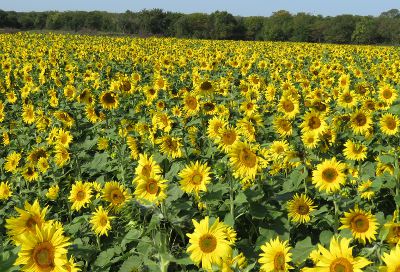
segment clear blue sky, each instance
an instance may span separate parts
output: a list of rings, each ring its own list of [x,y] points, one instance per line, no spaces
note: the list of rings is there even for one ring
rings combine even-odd
[[[128,9],[134,11],[145,9],[160,8],[167,11],[177,11],[185,13],[202,12],[210,13],[216,10],[227,11],[235,15],[240,15],[244,16],[257,15],[269,16],[276,10],[284,9],[294,13],[303,11],[308,13],[334,16],[340,14],[377,15],[384,11],[394,8],[400,9],[400,0],[333,0],[329,1],[319,0],[129,0],[42,0],[0,0],[0,9],[7,10],[23,11],[70,10],[85,10],[87,11],[98,10],[114,12],[123,12]]]

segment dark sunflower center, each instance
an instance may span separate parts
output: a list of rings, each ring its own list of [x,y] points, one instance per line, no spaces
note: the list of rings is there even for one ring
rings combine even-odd
[[[208,91],[212,89],[212,85],[211,82],[207,81],[203,82],[200,86],[201,90],[206,91]]]
[[[353,97],[349,94],[348,94],[344,95],[344,96],[343,100],[347,103],[351,103],[353,101]]]
[[[368,218],[364,215],[361,214],[356,216],[351,220],[351,226],[354,231],[364,233],[362,232],[366,232],[369,228],[369,222]]]
[[[114,204],[121,204],[125,199],[124,195],[122,193],[119,189],[116,189],[111,192],[111,199]]]
[[[189,109],[194,110],[196,109],[197,105],[197,99],[193,97],[188,97],[186,100],[186,105]]]
[[[336,259],[331,263],[330,268],[330,272],[353,272],[353,266],[347,258],[345,258],[341,257]]]
[[[211,111],[213,111],[215,109],[215,105],[213,103],[209,102],[208,102],[204,104],[204,110],[208,112]]]
[[[390,99],[392,96],[392,91],[388,89],[385,89],[382,94],[385,99]]]
[[[55,250],[52,244],[46,241],[36,245],[33,251],[32,255],[35,262],[40,268],[45,269],[53,268],[55,266],[54,263],[54,256]]]
[[[81,201],[85,198],[86,194],[84,191],[79,191],[76,195],[76,199],[77,201]]]
[[[279,252],[275,254],[274,259],[274,267],[275,271],[283,271],[285,270],[285,266],[286,262],[285,261],[285,257],[283,252]]]
[[[209,253],[213,252],[216,248],[217,244],[217,241],[215,237],[211,234],[205,234],[201,236],[199,240],[199,246],[202,252]]]
[[[321,122],[319,118],[320,117],[314,116],[309,119],[308,126],[312,129],[317,129],[321,126]]]
[[[367,120],[366,116],[364,114],[360,113],[356,115],[355,119],[354,119],[357,126],[364,126],[366,124]]]
[[[26,223],[26,227],[31,230],[34,230],[36,225],[38,225],[38,222],[40,222],[38,218],[36,217],[38,216],[33,216],[29,218]]]
[[[396,127],[396,123],[394,119],[392,118],[387,118],[385,121],[386,127],[391,130],[394,130]]]
[[[224,133],[223,132],[222,139],[223,143],[226,145],[231,145],[235,142],[236,138],[236,133],[232,131],[228,131]]]
[[[309,206],[305,203],[300,203],[297,207],[297,213],[301,215],[307,215],[309,212]]]
[[[322,174],[322,178],[323,178],[325,182],[329,182],[330,183],[335,181],[338,175],[336,169],[332,168],[328,168],[324,170],[323,170]]]
[[[106,93],[103,97],[103,101],[107,104],[113,104],[115,103],[115,99],[113,94],[109,93]]]
[[[107,225],[108,221],[107,217],[106,216],[102,216],[99,221],[99,224],[103,227],[105,227]]]
[[[150,179],[147,183],[146,187],[146,191],[151,194],[157,194],[159,188],[157,183],[158,182],[153,179]]]
[[[149,89],[149,91],[148,91],[151,96],[155,95],[156,91],[153,89]]]
[[[130,81],[124,80],[121,85],[122,90],[127,92],[128,91],[131,89],[131,83],[129,82]]]
[[[294,109],[295,108],[293,103],[291,101],[285,100],[287,101],[284,101],[282,105],[283,109],[287,112],[292,112]]]
[[[256,166],[256,155],[250,150],[246,148],[242,150],[239,157],[240,157],[240,160],[246,167],[253,168]]]
[[[191,181],[192,184],[196,185],[200,185],[202,181],[203,177],[202,174],[196,171],[193,175]]]

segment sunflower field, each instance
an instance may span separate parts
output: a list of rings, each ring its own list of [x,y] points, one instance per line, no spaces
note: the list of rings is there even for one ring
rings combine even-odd
[[[19,33],[0,35],[0,271],[58,272],[85,271],[162,271],[309,271],[344,272],[375,271],[400,272],[400,117],[400,50],[396,47],[384,47],[296,43],[189,40],[166,38],[142,38]]]

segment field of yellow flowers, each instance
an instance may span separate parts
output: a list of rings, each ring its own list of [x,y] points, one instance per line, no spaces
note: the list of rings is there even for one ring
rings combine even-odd
[[[395,47],[382,47],[288,43],[184,40],[165,38],[139,38],[20,33],[0,35],[0,153],[0,271],[60,272],[73,271],[267,271],[324,271],[329,272],[400,271],[400,171],[400,118],[400,50]]]

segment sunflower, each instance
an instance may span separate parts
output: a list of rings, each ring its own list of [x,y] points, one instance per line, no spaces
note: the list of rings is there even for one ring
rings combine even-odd
[[[33,124],[35,121],[35,113],[34,106],[31,104],[25,104],[24,106],[23,104],[22,119],[26,124]]]
[[[118,107],[118,94],[115,93],[110,91],[105,91],[103,92],[102,92],[99,98],[101,105],[104,109],[110,109],[108,110],[115,109]]]
[[[189,116],[196,114],[199,110],[200,106],[198,99],[199,98],[188,93],[185,96],[183,99],[183,108]]]
[[[354,91],[346,90],[340,94],[338,100],[338,105],[344,108],[350,109],[355,107],[357,105],[358,101],[357,96]]]
[[[284,137],[289,136],[293,134],[293,128],[291,123],[287,118],[283,117],[275,117],[273,121],[273,126],[275,131],[279,134]]]
[[[99,206],[92,214],[92,216],[90,220],[90,222],[92,226],[92,230],[99,236],[105,235],[108,236],[108,231],[112,229],[111,228],[110,220],[114,218],[115,217],[108,216],[108,211],[104,210],[102,206]]]
[[[229,150],[230,163],[233,168],[234,172],[233,173],[236,178],[240,178],[244,180],[253,180],[255,177],[259,168],[259,160],[255,152],[253,147],[248,144],[243,142],[237,141],[232,147],[230,151]]]
[[[197,194],[201,191],[207,191],[206,185],[211,182],[210,173],[210,167],[208,167],[207,163],[201,164],[198,160],[194,163],[192,162],[183,169],[178,174],[181,179],[180,184],[183,191],[187,193],[193,193]]]
[[[288,264],[291,260],[292,253],[289,252],[291,248],[288,244],[288,241],[280,241],[279,236],[275,240],[273,239],[261,246],[261,250],[263,251],[260,255],[258,261],[261,265],[260,271],[267,272],[271,272],[278,271],[283,272],[293,268],[293,267]]]
[[[384,228],[387,229],[388,233],[386,240],[388,243],[393,245],[400,244],[400,223],[391,222],[384,224]]]
[[[138,165],[135,170],[135,174],[136,174],[138,179],[139,179],[143,176],[144,177],[149,177],[161,174],[161,169],[159,165],[158,165],[156,161],[154,161],[153,156],[149,156],[146,154],[139,154],[139,158]],[[136,177],[133,182],[136,183]]]
[[[346,181],[344,172],[345,166],[343,163],[336,161],[336,158],[332,158],[331,160],[325,160],[321,163],[317,165],[316,169],[313,172],[312,182],[320,191],[324,190],[328,193],[330,192],[334,192],[340,189],[341,185],[343,185]]]
[[[351,127],[354,133],[357,134],[366,134],[370,128],[372,124],[372,119],[369,113],[366,112],[361,110],[356,110],[351,116]]]
[[[400,271],[400,245],[397,245],[395,248],[391,249],[392,250],[388,253],[383,253],[382,257],[381,258],[383,262],[384,262],[386,266],[381,266],[380,269],[381,272],[395,272]]]
[[[316,148],[320,140],[320,139],[317,133],[313,131],[307,131],[303,133],[301,137],[302,139],[302,141],[305,147],[311,149]]]
[[[398,132],[398,128],[400,124],[400,121],[398,117],[389,113],[385,113],[387,114],[382,115],[379,122],[382,132],[387,135],[394,135]]]
[[[79,269],[77,262],[76,264],[74,258],[72,255],[65,266],[65,269],[69,272],[77,272],[81,271],[80,268]]]
[[[298,101],[291,98],[290,97],[282,96],[278,105],[278,111],[284,114],[285,118],[292,119],[294,119],[297,113],[298,114],[299,112],[299,105]]]
[[[18,243],[21,234],[28,232],[34,232],[37,225],[40,229],[45,223],[45,218],[48,207],[41,209],[39,203],[36,199],[32,205],[26,201],[24,205],[24,210],[16,207],[15,209],[19,214],[20,216],[6,219],[6,229],[8,230],[8,234],[14,238],[12,239]]]
[[[354,258],[352,254],[352,247],[349,246],[351,239],[344,238],[340,239],[335,237],[331,238],[329,251],[321,245],[318,245],[318,248],[321,254],[314,270],[324,272],[362,272],[364,267],[372,263],[364,257],[358,257]]]
[[[380,101],[384,102],[389,105],[391,105],[396,99],[398,95],[396,90],[392,87],[389,85],[385,84],[380,87],[378,92]]]
[[[157,205],[164,200],[167,196],[165,192],[167,189],[167,180],[163,179],[160,175],[153,175],[148,177],[147,176],[143,176],[137,181],[137,185],[134,194],[139,200],[143,200],[148,201]]]
[[[73,137],[70,132],[65,130],[61,128],[58,130],[57,141],[56,139],[56,144],[58,144],[68,149],[69,145],[73,139]]]
[[[315,111],[311,111],[304,114],[304,120],[300,126],[301,127],[303,132],[310,131],[312,131],[318,134],[322,133],[327,129],[327,125],[325,120],[324,115],[321,114]]]
[[[124,186],[115,181],[109,181],[111,182],[106,182],[103,189],[103,198],[110,203],[111,208],[117,211],[123,207],[130,199],[131,197],[127,189],[124,188]]]
[[[345,147],[343,151],[344,156],[349,160],[362,161],[367,158],[367,148],[364,144],[360,143],[354,143],[352,140],[348,139],[344,145]]]
[[[287,206],[289,212],[288,215],[292,220],[292,221],[296,222],[305,223],[310,221],[310,213],[315,210],[315,206],[313,205],[313,201],[307,196],[303,194],[300,195],[296,193],[292,200],[288,201]]]
[[[36,166],[41,173],[45,173],[48,169],[49,168],[49,164],[47,158],[42,157],[42,158],[39,159]]]
[[[52,185],[48,190],[46,194],[46,197],[51,200],[56,200],[58,196],[59,191],[59,187],[57,183],[56,185]]]
[[[21,249],[15,262],[15,265],[23,265],[22,271],[49,272],[50,271],[57,272],[61,272],[65,271],[65,266],[68,262],[67,257],[67,251],[66,247],[70,246],[69,239],[63,236],[63,229],[50,224],[41,228],[37,226],[34,232],[24,234],[21,239]]]
[[[127,136],[126,139],[127,145],[130,150],[130,157],[135,160],[139,158],[139,150],[136,139],[135,138],[131,136]]]
[[[76,181],[72,186],[70,193],[69,199],[72,204],[71,209],[74,210],[78,211],[83,207],[84,207],[89,203],[91,202],[92,192],[91,184],[88,182]]]
[[[33,150],[28,154],[27,161],[33,164],[39,163],[38,162],[41,157],[42,158],[47,158],[48,156],[46,150],[43,148],[37,148]]]
[[[8,182],[1,182],[0,185],[0,202],[2,199],[2,201],[6,200],[11,197],[12,193],[12,191]]]
[[[281,140],[283,141],[273,141],[270,147],[269,148],[270,158],[271,156],[272,160],[276,161],[279,159],[283,159],[286,154],[290,149],[290,147],[287,141],[285,140]]]
[[[54,159],[55,162],[58,167],[62,167],[70,162],[70,154],[66,148],[61,145],[56,145],[54,149],[55,154]]]
[[[156,144],[159,144],[161,152],[174,159],[182,157],[182,152],[181,145],[182,147],[181,138],[178,138],[167,135],[164,136],[156,140]]]
[[[28,165],[25,166],[22,172],[22,174],[25,180],[29,182],[35,181],[39,178],[39,174],[38,173],[33,165],[28,164]]]
[[[211,227],[209,225],[209,218],[208,216],[199,222],[192,220],[193,224],[195,228],[193,233],[187,234],[190,239],[187,251],[190,255],[191,260],[198,266],[199,266],[201,262],[201,267],[206,270],[212,270],[212,265],[216,265],[221,266],[223,261],[231,256],[232,249],[231,248],[230,243],[227,239],[225,230],[226,226],[217,218]]]
[[[62,111],[58,111],[54,113],[54,116],[66,126],[66,127],[71,128],[75,122],[72,116],[67,112]]]
[[[5,161],[4,168],[5,171],[14,173],[16,172],[21,158],[21,154],[14,151],[8,155]]]
[[[365,244],[367,240],[372,241],[376,239],[375,234],[376,236],[378,225],[376,218],[372,215],[370,211],[364,211],[356,206],[354,210],[350,209],[350,211],[344,213],[344,217],[340,219],[340,220],[343,225],[338,230],[345,229],[350,229],[354,237],[360,241]]]
[[[239,136],[237,130],[234,128],[228,125],[223,128],[221,128],[219,132],[220,134],[218,138],[215,141],[218,145],[219,148],[225,152],[228,152],[235,142],[239,140]]]

